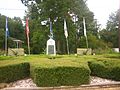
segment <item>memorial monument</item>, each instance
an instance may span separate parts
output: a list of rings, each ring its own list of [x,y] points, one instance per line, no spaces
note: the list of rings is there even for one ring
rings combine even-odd
[[[55,56],[56,54],[56,49],[55,40],[53,40],[53,35],[52,26],[52,22],[50,21],[49,20],[50,24],[50,38],[47,42],[47,50],[46,54],[49,55]]]
[[[51,55],[55,56],[56,54],[56,49],[55,42],[51,37],[47,42],[47,55]]]

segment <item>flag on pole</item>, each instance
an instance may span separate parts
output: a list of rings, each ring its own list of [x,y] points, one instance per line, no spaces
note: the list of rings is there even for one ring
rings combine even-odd
[[[6,16],[6,22],[5,29],[6,27],[5,34],[5,53],[7,57],[8,53],[8,46],[7,43],[8,45],[8,40],[7,39],[9,35],[8,26],[8,18]]]
[[[86,39],[86,46],[88,49],[88,39],[86,33],[86,29],[85,18],[83,16],[83,20],[84,30],[84,35]]]
[[[86,33],[86,29],[85,18],[83,16],[83,20],[84,30],[84,36],[87,37]]]
[[[50,20],[50,33],[52,33],[52,22]]]
[[[28,52],[30,56],[30,51],[29,38],[29,27],[28,22],[28,18],[26,18],[26,32],[27,38],[28,48]]]
[[[28,22],[28,18],[26,18],[26,31],[27,39],[29,36],[29,29]]]
[[[9,35],[8,26],[8,18],[6,16],[6,37],[10,36]]]
[[[53,38],[53,33],[52,26],[52,22],[50,20],[50,37]]]
[[[68,37],[67,26],[65,18],[64,20],[64,32],[66,39]]]
[[[69,54],[69,49],[68,40],[67,36],[68,38],[67,26],[65,18],[64,20],[64,33],[66,38],[67,50],[68,56]]]

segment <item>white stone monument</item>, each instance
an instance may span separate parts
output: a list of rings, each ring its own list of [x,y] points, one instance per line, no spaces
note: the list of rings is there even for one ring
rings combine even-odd
[[[47,55],[51,55],[55,56],[56,54],[56,49],[55,42],[51,37],[47,42]]]

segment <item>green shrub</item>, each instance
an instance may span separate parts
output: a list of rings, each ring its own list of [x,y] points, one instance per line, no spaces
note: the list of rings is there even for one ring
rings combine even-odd
[[[105,49],[101,48],[96,48],[98,49],[93,49],[93,53],[98,54],[96,55],[107,54],[111,54],[116,53],[110,48],[103,48]]]
[[[76,86],[82,84],[88,84],[90,79],[90,72],[89,68],[83,67],[85,66],[76,67],[72,67],[68,66],[70,67],[64,66],[66,67],[62,66],[60,68],[60,66],[58,67],[48,67],[50,68],[44,67],[33,67],[34,69],[33,68],[31,75],[32,73],[32,77],[34,81],[37,85],[38,86],[43,87],[62,86],[71,86],[69,85],[74,86],[72,85]]]
[[[110,76],[112,80],[113,79],[117,81],[120,81],[120,66],[116,66],[115,68],[114,66],[110,72]]]
[[[92,61],[88,63],[91,70],[91,75],[97,76],[105,78],[119,81],[120,79],[120,61],[114,60],[102,60],[100,61]]]
[[[0,83],[4,83],[11,82],[17,80],[22,79],[29,76],[30,72],[29,74],[29,70],[30,68],[29,63],[22,63],[18,64],[14,64],[12,65],[2,66],[0,68]]]

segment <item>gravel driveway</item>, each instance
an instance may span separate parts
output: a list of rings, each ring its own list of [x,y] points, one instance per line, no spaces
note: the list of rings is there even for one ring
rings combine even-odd
[[[4,86],[8,88],[8,87],[12,87],[21,88],[19,87],[23,88],[26,87],[27,88],[34,87],[38,87],[36,85],[31,78],[27,78],[27,79],[20,80],[13,82],[10,83]],[[110,80],[97,77],[91,76],[90,83],[89,85],[94,85],[105,84],[109,84],[120,83],[120,82],[116,81],[114,81]]]

